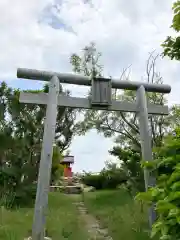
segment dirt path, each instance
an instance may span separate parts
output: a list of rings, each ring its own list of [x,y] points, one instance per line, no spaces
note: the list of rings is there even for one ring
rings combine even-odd
[[[103,240],[101,239],[108,240],[113,240],[109,235],[107,229],[101,228],[99,223],[95,217],[89,214],[83,202],[76,200],[78,201],[74,201],[74,203],[77,207],[81,217],[86,226],[84,227],[86,227],[90,237],[88,240]]]

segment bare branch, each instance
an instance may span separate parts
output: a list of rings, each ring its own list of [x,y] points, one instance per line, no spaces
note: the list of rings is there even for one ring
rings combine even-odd
[[[120,76],[120,80],[123,80],[124,75],[126,80],[129,79],[130,72],[130,68],[132,65],[133,64],[130,65],[124,69],[123,70],[123,71]],[[129,71],[129,72],[127,76],[126,75],[128,69]]]
[[[151,80],[151,83],[154,83],[155,71],[155,69],[156,61],[159,56],[159,54],[158,54],[154,57],[153,55],[155,51],[155,50],[151,52],[147,61],[146,70],[148,84]]]
[[[127,136],[129,136],[129,140],[130,138],[134,144],[135,143],[137,146],[141,146],[139,141],[130,134],[127,130],[128,129],[125,129],[124,125],[123,128]]]
[[[158,54],[154,57],[153,55],[152,58],[153,58],[152,63],[152,72],[151,83],[154,83],[155,69],[155,67],[156,61],[159,56],[159,54]]]
[[[150,74],[152,67],[151,63],[150,62],[153,54],[155,50],[152,52],[151,52],[147,61],[146,69],[146,73],[148,78],[147,80],[149,84],[150,81]]]
[[[139,129],[137,128],[127,120],[123,113],[124,112],[120,112],[120,114],[125,123],[131,128],[138,134],[139,134]]]

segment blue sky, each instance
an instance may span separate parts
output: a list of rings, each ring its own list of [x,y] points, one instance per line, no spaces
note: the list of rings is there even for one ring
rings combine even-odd
[[[72,53],[81,53],[81,49],[91,41],[95,41],[98,49],[102,54],[102,63],[104,66],[104,75],[110,75],[116,77],[120,76],[122,69],[132,64],[130,78],[133,80],[139,81],[145,78],[145,70],[148,53],[155,49],[157,53],[162,51],[160,45],[168,34],[174,34],[170,28],[172,17],[172,0],[152,0],[148,1],[140,0],[69,0],[30,0],[19,0],[15,1],[9,0],[1,0],[0,3],[0,36],[0,71],[1,81],[5,80],[10,86],[25,89],[34,89],[41,88],[43,83],[39,82],[17,79],[16,74],[17,67],[22,67],[56,71],[61,72],[72,72],[71,66],[69,62],[69,58]],[[75,137],[71,146],[71,152],[75,157],[74,171],[88,170],[93,171],[98,171],[104,166],[104,161],[111,158],[108,154],[108,150],[112,147],[113,143],[112,139],[106,139],[92,130],[91,132],[81,137]],[[179,63],[166,58],[158,60],[158,70],[160,71],[165,83],[169,83],[172,87],[172,91],[168,98],[169,104],[180,103],[180,97],[179,92],[180,86],[179,75],[180,77]],[[78,96],[84,96],[87,92],[87,88],[76,86],[65,86],[71,90],[73,95]]]

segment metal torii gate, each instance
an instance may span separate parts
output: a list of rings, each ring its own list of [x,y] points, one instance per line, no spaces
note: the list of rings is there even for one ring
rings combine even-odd
[[[71,74],[63,74],[55,72],[41,71],[30,69],[17,68],[17,77],[26,79],[47,81],[50,82],[49,87],[49,93],[35,93],[21,92],[19,101],[24,103],[45,104],[47,105],[46,113],[46,117],[44,125],[44,132],[41,155],[37,189],[32,232],[32,240],[44,240],[45,218],[48,202],[48,197],[52,160],[53,144],[55,135],[55,131],[57,112],[57,105],[62,106],[76,108],[97,109],[112,111],[137,112],[139,117],[139,122],[142,156],[145,161],[152,161],[152,155],[151,136],[148,121],[148,114],[163,115],[168,115],[168,107],[166,106],[151,104],[147,103],[146,92],[170,93],[171,89],[170,85],[158,84],[153,84],[129,81],[124,81],[112,80],[108,78],[93,78]],[[89,98],[81,98],[66,96],[63,94],[59,94],[60,83],[65,83],[90,86],[92,87],[92,96]],[[116,101],[111,99],[111,88],[134,90],[137,92],[137,98],[135,103],[131,103],[127,101]],[[145,186],[147,191],[149,186],[153,186],[155,184],[155,180],[145,169],[144,174]],[[156,216],[153,206],[149,213],[149,223],[151,228]]]

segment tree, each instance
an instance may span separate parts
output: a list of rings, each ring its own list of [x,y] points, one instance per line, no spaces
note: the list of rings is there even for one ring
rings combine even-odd
[[[79,122],[78,126],[79,134],[85,134],[89,130],[93,128],[97,129],[97,131],[103,133],[105,137],[110,137],[115,136],[115,143],[123,143],[124,146],[131,145],[140,150],[139,133],[137,114],[117,112],[113,112],[92,110],[86,110],[83,121]],[[168,123],[166,118],[162,116],[149,116],[152,133],[153,145],[160,145],[165,132],[165,127]],[[156,70],[156,62],[158,55],[155,56],[151,53],[147,62],[147,81],[153,83],[162,83],[162,78]],[[90,50],[86,46],[82,57],[78,56],[78,64],[80,63],[82,64],[76,66],[76,62],[71,61],[74,70],[78,68],[78,72],[83,72],[82,68],[86,63],[86,57],[85,59],[87,49],[90,56],[88,60],[96,58],[96,59],[100,59],[94,56],[95,55],[101,56],[94,48],[90,55]],[[135,92],[133,91],[124,90],[123,93],[119,93],[117,90],[113,92],[113,98],[119,100],[127,100],[131,102],[134,102],[136,98]],[[157,104],[165,104],[166,100],[163,94],[151,93],[147,94],[149,102]],[[120,80],[129,79],[129,74],[127,74],[128,68],[123,71]],[[95,63],[93,66],[98,73],[100,64]],[[91,72],[91,70],[87,70],[84,72]],[[101,70],[98,75],[102,75]]]
[[[162,45],[162,46],[164,49],[163,55],[171,58],[171,60],[173,59],[180,60],[180,36],[176,35],[174,37],[168,36]],[[180,1],[178,0],[173,5],[173,11],[174,15],[171,27],[172,28],[174,29],[176,33],[179,33],[180,29]]]
[[[35,104],[29,104],[19,103],[18,98],[19,100],[19,90],[14,90],[13,95],[8,98],[8,113],[11,114],[11,125],[13,128],[16,139],[21,140],[23,139],[24,150],[27,158],[28,169],[32,168],[32,176],[28,175],[30,182],[36,179],[38,170],[41,151],[41,147],[43,135],[45,112],[46,106],[39,106]],[[55,136],[55,144],[58,146],[61,153],[69,147],[74,131],[74,121],[76,116],[74,110],[62,107],[58,107],[57,121],[56,125]],[[48,87],[46,84],[43,91],[48,93]]]
[[[117,146],[110,153],[118,157],[119,161],[123,162],[122,166],[127,172],[132,182],[136,183],[136,189],[141,190],[142,188],[142,183],[143,173],[140,166],[141,154],[141,149],[140,138],[137,114],[130,113],[114,112],[91,110],[86,110],[84,113],[84,119],[77,124],[77,131],[81,136],[94,127],[99,133],[103,133],[105,137],[114,137],[114,140]],[[97,50],[94,45],[90,45],[83,50],[83,54],[80,56],[73,54],[71,58],[76,55],[77,61],[71,61],[74,71],[80,73],[91,76],[94,68],[96,75],[102,76],[102,65],[99,63],[101,54]],[[149,116],[149,122],[152,135],[152,144],[154,147],[161,146],[164,137],[168,130],[171,121],[170,117],[158,116]],[[159,56],[159,55],[152,52],[149,56],[146,67],[146,82],[161,84],[163,83],[162,78],[156,67],[156,62]],[[126,100],[133,103],[136,99],[136,95],[135,91],[123,90],[125,91],[112,90],[112,97],[117,100]],[[164,94],[154,93],[146,93],[149,103],[165,105],[166,101]],[[120,77],[119,81],[124,80],[129,80],[129,67],[124,69]],[[96,62],[92,60],[96,58]],[[128,156],[129,161],[126,160]],[[86,57],[88,54],[88,60]],[[92,64],[86,64],[90,62]]]
[[[0,149],[0,159],[1,167],[0,171],[1,178],[0,182],[2,193],[13,193],[13,196],[17,199],[24,199],[24,195],[28,191],[28,199],[31,185],[35,188],[34,182],[38,181],[37,180],[43,134],[43,125],[45,117],[45,111],[46,107],[41,105],[19,103],[19,90],[8,88],[6,84],[2,83],[0,87],[0,108],[1,112],[0,127],[0,140],[2,143]],[[57,162],[62,156],[63,152],[68,148],[74,134],[76,111],[69,108],[59,107],[57,118],[55,142],[53,158],[52,181],[56,179],[57,170],[60,174],[60,170],[57,166]],[[46,84],[42,91],[48,92],[48,87]],[[69,95],[69,92],[64,93]],[[24,204],[25,200],[23,200]]]
[[[72,66],[74,72],[84,74],[82,75],[89,76],[101,76],[101,73],[103,69],[102,65],[99,62],[100,56],[101,58],[101,53],[97,51],[96,47],[94,42],[92,42],[89,45],[85,46],[84,50],[83,48],[83,56],[81,57],[75,53],[70,56],[70,62]]]

